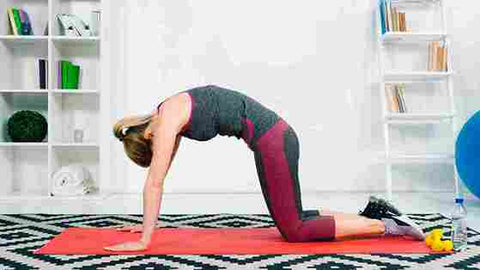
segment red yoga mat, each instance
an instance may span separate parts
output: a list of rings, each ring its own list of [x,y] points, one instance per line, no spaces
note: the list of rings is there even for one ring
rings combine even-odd
[[[136,241],[140,239],[141,233],[122,232],[109,228],[81,228],[73,227],[65,230],[33,253],[38,254],[156,254],[285,254],[332,254],[363,253],[415,253],[419,254],[436,253],[429,249],[423,241],[417,241],[400,237],[382,237],[363,239],[322,242],[301,242],[291,243],[284,240],[276,227],[247,229],[248,228],[159,228],[154,231],[150,245],[147,250],[139,251],[116,252],[104,250],[103,247],[130,241]]]

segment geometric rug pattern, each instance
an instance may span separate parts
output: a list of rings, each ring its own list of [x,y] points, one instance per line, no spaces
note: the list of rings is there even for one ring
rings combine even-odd
[[[0,214],[0,269],[130,269],[134,270],[147,269],[281,269],[480,269],[480,233],[468,228],[468,249],[462,252],[451,254],[419,255],[411,254],[364,254],[296,255],[217,255],[213,254],[195,255],[47,255],[33,254],[33,251],[39,248],[67,228],[72,227],[100,228],[109,226],[141,224],[143,219],[141,214],[106,215],[80,214]],[[232,214],[164,214],[158,218],[158,226],[172,228],[258,228],[275,227],[269,214],[250,214],[246,215]],[[436,228],[443,228],[445,237],[450,236],[450,229],[447,218],[440,214],[408,214],[426,233]]]

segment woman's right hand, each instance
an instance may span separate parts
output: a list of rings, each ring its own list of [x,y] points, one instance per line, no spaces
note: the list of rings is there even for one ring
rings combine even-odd
[[[142,232],[143,230],[143,224],[139,224],[135,225],[132,225],[120,227],[115,227],[117,231],[122,231],[138,233],[136,232]]]

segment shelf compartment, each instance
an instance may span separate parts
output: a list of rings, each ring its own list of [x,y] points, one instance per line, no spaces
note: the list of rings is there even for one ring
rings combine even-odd
[[[5,142],[12,142],[8,135],[7,126],[8,119],[16,112],[22,110],[30,110],[38,112],[44,116],[48,123],[49,122],[48,113],[48,96],[43,93],[31,93],[27,94],[21,93],[0,93],[0,143]],[[43,142],[48,142],[48,136],[46,136]]]
[[[43,35],[48,23],[48,0],[0,0],[0,35],[9,35],[13,34],[11,31],[10,22],[7,13],[8,8],[13,7],[20,8],[24,10],[28,13],[32,26],[33,34],[37,36],[39,35]]]
[[[60,88],[59,79],[58,64],[60,60],[65,60],[70,61],[74,64],[80,66],[80,73],[78,89],[98,89],[100,85],[100,73],[99,62],[100,46],[98,42],[77,42],[61,40],[53,40],[53,63],[50,68],[52,80],[52,88]],[[75,89],[67,89],[74,91]]]
[[[53,32],[56,36],[60,35],[60,26],[56,17],[57,14],[65,13],[72,14],[77,16],[89,25],[91,25],[92,19],[91,11],[96,10],[100,10],[101,4],[100,0],[84,0],[80,1],[74,0],[53,0],[53,6],[52,10],[53,12],[52,16],[53,28]]]
[[[0,43],[0,59],[2,59],[0,66],[0,89],[16,89],[20,90],[27,89],[35,89],[44,90],[40,89],[38,71],[38,59],[48,59],[48,44],[47,39],[27,39],[20,38],[18,39],[2,39]]]
[[[442,156],[442,154],[437,155],[437,153],[452,153],[454,148],[454,140],[452,137],[453,130],[451,124],[448,122],[440,122],[435,124],[415,125],[389,126],[389,143],[386,147],[393,156],[404,156],[408,159],[410,157],[414,159],[419,156],[425,156],[426,159]],[[433,156],[429,154],[433,152]]]
[[[399,191],[410,192],[446,192],[450,195],[455,188],[455,182],[453,181],[454,171],[453,162],[433,161],[434,162],[427,161],[429,162],[416,162],[398,163],[392,164],[392,189],[397,192]]]
[[[53,143],[74,143],[74,129],[82,129],[84,132],[82,144],[97,144],[99,136],[98,132],[99,104],[99,99],[97,95],[84,95],[62,94],[55,93],[52,97],[51,101],[53,131]]]
[[[450,97],[448,91],[448,86],[447,81],[443,80],[430,82],[421,81],[404,83],[399,82],[385,83],[384,88],[386,103],[385,102],[387,116],[386,119],[403,120],[406,118],[414,120],[438,120],[438,118],[451,117],[452,111],[452,105],[450,101]],[[403,95],[404,104],[406,107],[406,113],[397,112],[394,87],[397,87],[404,90]]]
[[[418,1],[410,0],[400,0],[398,1],[391,1],[392,8],[397,8],[398,12],[404,12],[406,15],[406,24],[408,32],[433,33],[441,32],[442,26],[442,4],[438,1],[423,0]]]
[[[94,193],[87,194],[84,196],[89,196],[93,195],[98,194],[99,165],[99,149],[96,147],[74,147],[76,148],[62,146],[53,144],[52,149],[51,164],[52,168],[49,185],[50,185],[50,191],[53,184],[53,177],[55,173],[64,166],[75,164],[80,164],[85,167],[88,171],[94,183],[95,189]],[[60,196],[57,198],[65,198]],[[80,195],[75,197],[81,197]]]
[[[2,164],[2,187],[0,190],[0,194],[6,196],[14,194],[18,194],[22,196],[44,196],[48,195],[47,185],[48,179],[48,153],[46,144],[28,144],[24,143],[12,144],[0,143],[0,146],[9,146],[7,147],[0,147],[0,164]]]

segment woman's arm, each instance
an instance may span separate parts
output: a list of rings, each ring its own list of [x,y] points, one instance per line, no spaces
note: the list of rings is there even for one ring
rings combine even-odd
[[[161,119],[158,126],[155,129],[155,134],[152,138],[152,150],[153,154],[148,175],[143,190],[143,232],[141,240],[145,245],[149,243],[157,221],[160,209],[163,190],[163,183],[178,146],[179,141],[177,137],[181,127],[181,117],[178,112],[178,104],[173,103],[166,103],[160,114]]]
[[[179,147],[179,145],[181,141],[181,137],[179,136],[177,136],[173,152],[172,156],[170,160],[169,166],[168,166],[170,169],[171,164],[173,161],[175,157]]]

